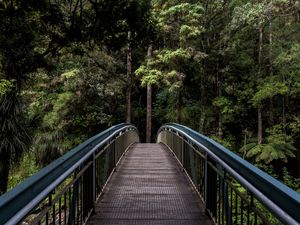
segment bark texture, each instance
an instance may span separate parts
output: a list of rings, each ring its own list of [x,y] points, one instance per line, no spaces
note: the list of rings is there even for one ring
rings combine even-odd
[[[128,31],[128,40],[127,57],[127,83],[126,100],[127,110],[126,117],[126,121],[127,123],[131,123],[131,118],[132,106],[131,101],[132,83],[132,56],[131,39],[131,31]]]
[[[151,142],[152,120],[152,88],[151,84],[148,84],[147,87],[147,107],[146,124],[146,143],[150,143]],[[148,51],[147,56],[149,60],[152,56],[152,45],[150,45],[148,49]]]

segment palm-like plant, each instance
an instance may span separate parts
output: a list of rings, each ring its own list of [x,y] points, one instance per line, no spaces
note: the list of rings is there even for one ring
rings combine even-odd
[[[247,152],[246,155],[247,158],[254,158],[255,162],[264,162],[268,164],[272,162],[274,160],[282,160],[283,162],[287,162],[289,157],[290,158],[296,157],[295,156],[294,152],[297,150],[290,143],[286,143],[283,142],[279,143],[272,143],[264,144],[250,143],[244,146],[241,150]]]
[[[268,164],[275,160],[280,160],[284,162],[287,162],[289,158],[293,158],[296,157],[294,153],[296,149],[292,144],[292,140],[290,136],[286,135],[283,131],[281,125],[276,125],[272,128],[265,131],[270,134],[266,138],[266,143],[262,144],[257,144],[256,140],[254,139],[247,144],[242,147],[240,151],[243,152],[245,157],[253,160],[258,163],[266,163]]]
[[[39,135],[36,139],[34,143],[34,150],[36,161],[39,165],[44,166],[48,165],[50,163],[54,160],[62,155],[64,151],[63,140],[63,136],[64,138],[63,132],[59,130],[55,130],[53,131],[46,131]]]
[[[10,166],[12,165],[12,161],[14,162],[18,162],[22,154],[28,147],[30,142],[30,138],[26,129],[24,125],[24,118],[22,114],[21,107],[19,100],[17,97],[15,90],[13,90],[8,92],[0,98],[0,178],[0,194],[3,194],[7,189],[8,178]]]

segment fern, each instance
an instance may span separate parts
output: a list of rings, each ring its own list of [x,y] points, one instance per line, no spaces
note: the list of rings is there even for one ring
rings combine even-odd
[[[295,149],[290,143],[286,143],[283,142],[279,143],[274,143],[262,144],[250,143],[241,148],[242,151],[246,151],[246,158],[254,158],[255,162],[263,162],[268,164],[272,162],[274,160],[283,160],[281,161],[287,162],[289,157],[290,158],[294,158],[295,156],[294,152],[296,151],[296,147]]]

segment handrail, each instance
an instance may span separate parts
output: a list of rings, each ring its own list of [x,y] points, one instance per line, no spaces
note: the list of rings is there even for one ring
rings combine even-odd
[[[288,187],[269,175],[259,169],[221,145],[207,137],[185,126],[178,124],[170,123],[162,126],[158,131],[158,135],[163,131],[167,131],[175,133],[205,151],[205,153],[215,160],[217,163],[226,168],[229,173],[237,180],[243,184],[245,188],[252,191],[257,198],[261,200],[263,204],[271,210],[275,215],[280,220],[286,224],[300,224],[300,195]]]
[[[0,224],[18,224],[34,207],[37,204],[41,201],[54,190],[56,186],[62,182],[71,174],[87,159],[93,155],[96,150],[108,144],[113,140],[117,138],[127,131],[131,130],[138,131],[133,125],[124,123],[112,127],[94,136],[71,150],[47,166],[31,177],[30,177],[13,189],[0,197]]]

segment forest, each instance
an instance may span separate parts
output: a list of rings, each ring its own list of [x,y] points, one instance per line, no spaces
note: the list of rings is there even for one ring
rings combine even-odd
[[[123,0],[0,0],[0,195],[88,138],[115,124],[126,122],[134,123],[140,131],[142,141],[155,141],[157,129],[164,123],[173,122],[183,124],[213,139],[296,190],[300,191],[300,2],[295,0]],[[152,127],[146,138],[146,119],[147,112],[152,114]],[[147,106],[147,98],[152,101],[152,107]]]

